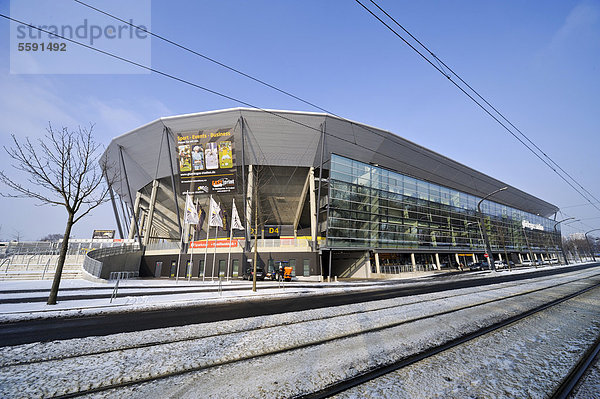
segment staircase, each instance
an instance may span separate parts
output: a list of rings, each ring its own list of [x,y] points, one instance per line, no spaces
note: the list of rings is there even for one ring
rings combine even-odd
[[[59,255],[37,254],[15,254],[0,260],[0,280],[9,280],[13,279],[24,280],[28,280],[53,279]],[[82,278],[83,271],[82,264],[86,255],[81,254],[77,255],[67,255],[62,273],[62,279],[78,279]]]

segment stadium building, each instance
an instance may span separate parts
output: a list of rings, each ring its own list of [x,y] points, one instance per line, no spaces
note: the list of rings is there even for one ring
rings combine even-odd
[[[486,234],[489,239],[493,259],[518,264],[532,261],[555,262],[560,253],[560,231],[554,220],[558,207],[387,131],[323,113],[236,108],[161,118],[113,139],[102,157],[107,179],[110,183],[112,204],[121,238],[135,238],[141,247],[140,276],[174,276],[191,278],[238,277],[252,262],[255,247],[258,255],[257,265],[267,271],[280,261],[288,261],[297,277],[333,276],[361,278],[378,278],[396,274],[466,266],[484,259]],[[231,229],[234,204],[243,229]],[[211,212],[211,197],[221,212]],[[197,213],[198,224],[188,224],[185,219],[194,219]],[[220,220],[223,226],[212,226]]]

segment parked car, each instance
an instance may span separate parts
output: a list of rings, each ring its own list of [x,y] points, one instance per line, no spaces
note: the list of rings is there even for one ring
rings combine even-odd
[[[532,266],[533,264],[531,260],[523,260],[523,263],[522,261],[521,265],[526,266]]]
[[[489,268],[489,264],[486,262],[478,262],[470,264],[470,267],[469,267],[471,271],[478,270],[488,270]]]
[[[250,267],[246,269],[242,275],[242,279],[245,280],[253,280],[253,274],[254,270],[253,267]],[[265,274],[263,269],[259,267],[257,267],[256,272],[256,279],[261,281],[265,279]]]

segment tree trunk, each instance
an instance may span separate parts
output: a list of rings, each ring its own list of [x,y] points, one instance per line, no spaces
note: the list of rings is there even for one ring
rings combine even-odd
[[[47,304],[50,305],[55,305],[57,302],[57,296],[62,273],[63,268],[66,258],[68,248],[68,244],[71,230],[74,223],[73,221],[75,215],[70,212],[64,234],[61,248],[59,258],[55,272],[52,287],[49,296]]]
[[[257,261],[257,257],[258,235],[258,202],[257,187],[255,190],[254,206],[255,210],[255,242],[254,246],[253,269],[253,279],[252,292],[256,292],[256,283]]]

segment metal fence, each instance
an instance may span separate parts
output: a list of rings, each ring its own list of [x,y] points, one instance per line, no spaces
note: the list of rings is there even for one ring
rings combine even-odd
[[[139,271],[126,271],[124,272],[111,272],[109,276],[109,280],[119,280],[126,279],[135,278],[139,277]]]
[[[58,255],[62,246],[62,240],[58,242],[36,241],[4,242],[0,243],[0,258],[10,257],[16,255]],[[130,240],[115,241],[108,239],[74,239],[69,241],[67,255],[75,255],[84,254],[92,250],[105,248],[118,247],[128,244]]]

